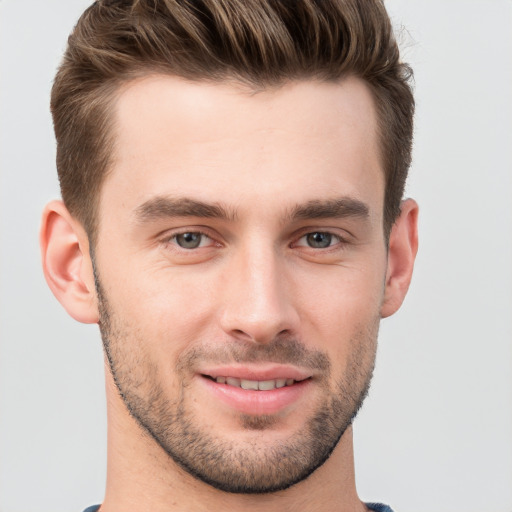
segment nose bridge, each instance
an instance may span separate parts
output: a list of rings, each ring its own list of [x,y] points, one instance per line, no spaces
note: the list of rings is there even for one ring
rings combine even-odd
[[[223,330],[233,336],[260,343],[267,343],[284,331],[292,332],[295,328],[297,318],[287,286],[283,257],[270,241],[264,241],[260,238],[246,244],[232,256],[224,291],[225,297],[221,320]]]

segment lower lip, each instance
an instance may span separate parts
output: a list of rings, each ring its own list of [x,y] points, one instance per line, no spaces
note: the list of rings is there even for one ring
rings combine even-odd
[[[252,415],[265,415],[278,413],[284,409],[297,403],[302,396],[311,385],[311,380],[307,379],[303,381],[297,382],[293,385],[266,391],[247,390],[237,387],[224,384],[218,383],[206,377],[200,376],[201,381],[210,393],[211,393],[219,400],[230,407],[242,413]]]

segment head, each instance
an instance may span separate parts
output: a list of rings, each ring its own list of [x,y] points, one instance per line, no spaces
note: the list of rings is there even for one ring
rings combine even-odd
[[[400,63],[387,16],[380,2],[322,1],[190,2],[142,1],[97,2],[85,12],[73,33],[51,97],[58,144],[58,167],[64,204],[49,206],[43,220],[42,240],[45,275],[55,294],[76,320],[99,323],[111,378],[125,410],[169,461],[205,483],[228,492],[257,493],[278,491],[303,480],[326,462],[351,423],[368,390],[374,363],[379,320],[397,311],[409,285],[416,248],[416,205],[401,201],[410,155],[413,102],[407,82],[408,68]]]
[[[335,82],[349,76],[358,77],[366,83],[372,95],[377,115],[379,147],[385,181],[383,228],[387,237],[398,214],[411,157],[414,103],[409,83],[411,69],[401,61],[388,16],[381,1],[338,0],[285,2],[274,0],[239,2],[235,0],[186,2],[147,0],[119,1],[99,0],[84,12],[68,41],[68,46],[52,90],[51,106],[57,142],[57,166],[63,199],[71,214],[82,223],[93,243],[98,225],[97,208],[102,183],[111,168],[115,144],[113,111],[122,85],[152,73],[166,74],[197,82],[217,83],[225,81],[237,81],[256,91],[281,85],[294,80],[314,80]]]

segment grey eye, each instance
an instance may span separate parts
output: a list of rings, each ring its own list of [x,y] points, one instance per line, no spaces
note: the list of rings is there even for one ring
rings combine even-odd
[[[326,248],[330,246],[332,241],[332,236],[330,233],[322,232],[314,232],[306,235],[306,240],[308,245],[313,248]]]
[[[195,232],[188,232],[180,234],[175,236],[176,242],[180,247],[187,249],[193,249],[198,248],[201,244],[203,236],[201,233]]]

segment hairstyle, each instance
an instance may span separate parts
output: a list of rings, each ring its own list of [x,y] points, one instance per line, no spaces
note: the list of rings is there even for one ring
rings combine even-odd
[[[385,181],[384,229],[386,238],[399,213],[404,186],[411,159],[414,101],[409,81],[412,75],[411,69],[401,61],[389,18],[381,0],[98,0],[83,13],[68,40],[68,46],[52,87],[51,106],[57,143],[57,167],[63,200],[71,214],[84,225],[93,246],[96,235],[99,191],[111,164],[115,144],[112,115],[117,93],[123,83],[151,73],[162,73],[196,81],[237,80],[257,89],[279,85],[291,80],[313,79],[333,82],[352,74],[364,80],[372,92],[377,113],[379,142]]]

